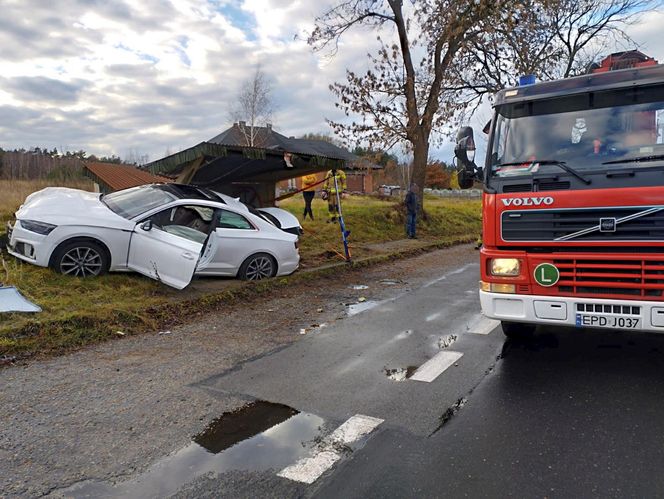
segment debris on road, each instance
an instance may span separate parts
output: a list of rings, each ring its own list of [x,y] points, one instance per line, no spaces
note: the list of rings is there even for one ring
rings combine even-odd
[[[160,331],[159,330],[158,335],[169,335],[173,333],[169,330],[165,331]]]
[[[407,368],[403,368],[389,369],[385,367],[383,369],[386,375],[390,380],[399,382],[404,381],[408,379],[415,373],[418,368],[417,366],[408,366]]]
[[[365,302],[366,300],[366,298],[364,297],[360,297],[359,299],[358,297],[358,302],[361,303]]]
[[[438,345],[439,349],[444,349],[448,347],[454,343],[457,339],[457,335],[453,334],[452,334],[439,338]]]
[[[123,337],[127,334],[121,331],[116,331],[115,334],[118,336]]]
[[[352,285],[351,288],[355,290],[364,290],[369,288],[369,286],[365,285]]]
[[[4,356],[0,356],[0,365],[10,365],[15,363],[18,357],[14,356],[8,356],[2,355]]]

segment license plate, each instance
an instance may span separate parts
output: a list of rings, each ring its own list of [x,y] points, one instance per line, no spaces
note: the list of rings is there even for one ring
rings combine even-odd
[[[599,315],[577,314],[576,317],[576,327],[583,327],[606,328],[631,329],[638,329],[641,324],[641,317],[631,317],[611,316]]]

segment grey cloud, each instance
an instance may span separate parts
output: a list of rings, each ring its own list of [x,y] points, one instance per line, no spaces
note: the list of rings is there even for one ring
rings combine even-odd
[[[0,80],[2,88],[15,96],[28,102],[37,101],[53,101],[61,103],[71,103],[76,102],[80,93],[88,83],[83,80],[77,80],[71,83],[61,81],[45,77],[16,77],[12,78],[4,78]]]
[[[135,80],[149,81],[157,77],[157,72],[152,63],[146,63],[144,64],[119,64],[109,65],[106,69],[106,73],[111,76],[115,76],[134,79]]]

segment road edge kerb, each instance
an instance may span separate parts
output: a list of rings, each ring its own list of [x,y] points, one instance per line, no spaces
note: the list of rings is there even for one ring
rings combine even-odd
[[[441,240],[431,241],[406,249],[361,258],[350,263],[340,262],[302,270],[294,274],[257,283],[253,282],[245,282],[234,289],[208,293],[202,292],[191,298],[184,301],[172,301],[155,306],[147,307],[141,311],[118,311],[110,324],[108,317],[96,317],[89,314],[85,314],[63,320],[55,320],[28,324],[7,335],[13,339],[39,336],[47,334],[54,330],[70,331],[98,329],[101,333],[64,348],[53,348],[43,351],[5,351],[0,357],[11,358],[11,362],[0,363],[0,369],[18,361],[35,360],[47,358],[77,351],[95,344],[156,331],[167,325],[171,327],[191,322],[196,316],[208,311],[211,306],[232,305],[243,299],[250,299],[262,296],[266,293],[294,283],[304,282],[313,278],[322,278],[333,275],[338,278],[340,270],[345,274],[383,263],[399,260],[450,247],[475,242],[477,236],[453,236]],[[116,331],[122,331],[124,336],[117,335]]]

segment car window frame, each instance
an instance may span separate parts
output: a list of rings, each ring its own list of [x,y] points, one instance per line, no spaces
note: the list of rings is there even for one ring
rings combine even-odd
[[[220,229],[225,230],[235,230],[250,231],[248,230],[258,231],[260,230],[253,221],[243,214],[224,206],[225,207],[220,207],[216,210],[215,221],[215,231]],[[221,227],[219,218],[224,210],[242,218],[249,224],[250,228],[230,227]]]
[[[206,233],[199,231],[201,234],[205,234],[205,238],[202,244],[205,245],[211,234],[215,232],[218,227],[218,213],[220,208],[209,202],[196,202],[196,200],[186,199],[188,200],[177,200],[176,202],[170,203],[150,212],[149,214],[143,214],[140,219],[135,222],[139,225],[151,219],[158,214],[172,210],[176,208],[191,206],[197,206],[203,208],[210,208],[213,212],[208,231]],[[162,231],[187,240],[194,241],[194,240],[185,236],[164,230],[157,225],[153,225],[152,229],[160,230]]]

